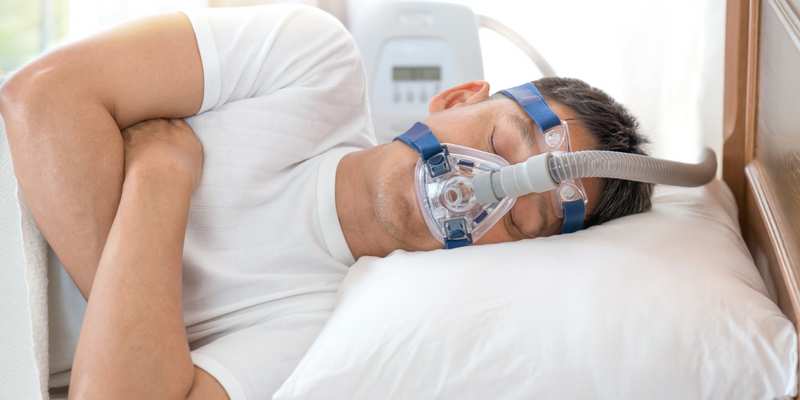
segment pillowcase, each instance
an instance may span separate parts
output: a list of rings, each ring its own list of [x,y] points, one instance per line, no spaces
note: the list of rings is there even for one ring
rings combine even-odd
[[[385,258],[362,257],[350,270],[340,288],[337,306],[316,342],[273,399],[590,399],[774,399],[797,394],[797,338],[793,325],[773,303],[740,235],[733,196],[723,182],[715,181],[703,188],[658,187],[652,212],[623,218],[573,234],[494,245],[415,253],[398,251]]]

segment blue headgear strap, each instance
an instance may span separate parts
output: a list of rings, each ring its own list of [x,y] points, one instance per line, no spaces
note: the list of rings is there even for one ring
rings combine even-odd
[[[582,198],[574,201],[562,203],[562,208],[564,219],[562,226],[562,234],[572,233],[577,231],[583,229],[584,225],[585,211],[585,204]]]
[[[395,140],[399,140],[406,144],[413,149],[420,153],[423,160],[427,161],[435,155],[443,152],[442,146],[438,140],[428,127],[420,122],[417,122],[406,132],[393,139]]]
[[[450,169],[446,150],[427,126],[418,121],[409,130],[393,139],[399,140],[420,153],[421,158],[425,161],[433,176],[439,175],[449,171]],[[450,249],[465,246],[472,242],[471,234],[466,233],[463,229],[448,230],[448,235],[445,239],[445,248]]]
[[[542,133],[561,124],[560,118],[551,110],[538,90],[532,83],[526,83],[525,84],[505,90],[501,90],[500,92],[516,101],[536,123]],[[585,216],[585,205],[582,199],[574,201],[562,203],[562,210],[564,215],[564,219],[562,227],[562,233],[571,233],[583,229],[583,224]]]
[[[538,90],[532,83],[525,83],[523,85],[499,91],[514,100],[521,106],[534,121],[537,125],[542,133],[561,124],[561,120],[548,106]]]

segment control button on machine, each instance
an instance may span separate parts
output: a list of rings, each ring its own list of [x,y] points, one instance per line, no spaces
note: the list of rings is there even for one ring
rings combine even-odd
[[[401,98],[401,96],[399,92],[397,91],[395,91],[393,95],[393,99],[395,103],[396,103],[400,102]]]
[[[406,99],[408,103],[414,102],[413,101],[413,92],[410,91],[406,93]]]
[[[420,102],[424,103],[428,98],[428,97],[427,93],[423,91],[424,92],[421,92],[419,96]]]

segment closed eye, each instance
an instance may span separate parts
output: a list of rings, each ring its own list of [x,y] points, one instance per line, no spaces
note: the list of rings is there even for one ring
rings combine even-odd
[[[548,221],[549,217],[548,206],[547,200],[545,195],[541,195],[537,197],[536,204],[540,219],[540,223],[537,228],[536,235],[541,237],[541,235],[549,225]]]
[[[512,237],[514,237],[519,240],[527,238],[526,236],[516,224],[513,218],[513,208],[503,218],[506,229],[509,233],[512,233]]]
[[[538,214],[538,223],[529,230],[523,230],[514,218],[514,212],[517,205],[514,206],[507,215],[507,227],[513,227],[516,232],[523,238],[534,238],[548,236],[549,219],[548,204],[547,199],[545,195],[537,195],[534,203],[536,214]]]

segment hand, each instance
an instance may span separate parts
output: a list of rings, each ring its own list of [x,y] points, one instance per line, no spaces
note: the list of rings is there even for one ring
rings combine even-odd
[[[155,119],[141,122],[131,126],[122,131],[124,144],[125,172],[126,179],[131,173],[153,172],[165,176],[190,179],[192,191],[199,183],[203,159],[202,147],[200,142],[186,122],[181,119]]]

